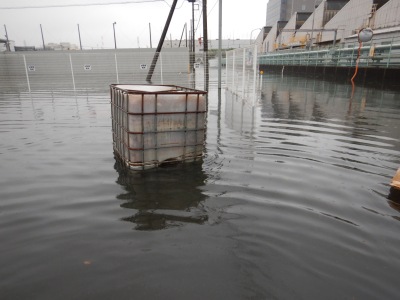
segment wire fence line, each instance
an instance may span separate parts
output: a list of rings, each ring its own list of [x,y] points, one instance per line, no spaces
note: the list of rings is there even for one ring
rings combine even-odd
[[[204,53],[196,54],[192,67],[190,63],[190,51],[186,48],[165,48],[160,54],[150,83],[146,80],[155,52],[150,49],[133,49],[66,51],[33,51],[0,53],[0,92],[14,92],[67,91],[108,91],[110,84],[149,84],[176,85],[188,88],[206,90],[210,87],[216,87],[218,83],[217,71],[218,67],[218,59],[214,58],[209,60],[207,69]],[[249,47],[226,51],[226,57],[222,61],[222,85],[243,98],[247,98],[254,93],[259,84],[259,78],[257,48]]]
[[[252,106],[254,106],[258,100],[259,95],[258,91],[261,89],[262,79],[262,75],[259,71],[259,61],[257,49],[257,44],[251,47],[241,48],[229,51],[226,54],[226,88],[231,92],[233,97],[239,97]]]
[[[13,91],[24,91],[31,92],[43,90],[107,90],[110,84],[121,83],[147,84],[146,78],[154,55],[154,50],[148,49],[118,49],[113,50],[65,51],[55,51],[6,53],[0,54],[0,88],[2,92]],[[160,54],[151,80],[151,84],[172,84],[188,87],[193,84],[193,75],[189,67],[189,50],[183,49],[164,49]],[[202,68],[204,64],[196,63],[196,68]]]

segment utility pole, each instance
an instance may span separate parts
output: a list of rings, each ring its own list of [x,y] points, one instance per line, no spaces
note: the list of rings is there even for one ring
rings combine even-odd
[[[150,43],[150,48],[152,48],[152,42],[151,27],[151,23],[149,23],[149,29]]]
[[[316,8],[315,10],[316,6],[316,0],[314,0],[313,18],[312,19],[312,29],[311,34],[310,49],[311,49],[313,45],[313,38],[314,28],[315,12]]]
[[[197,0],[187,0],[192,3],[192,22],[191,26],[192,30],[191,42],[190,57],[190,71],[194,73],[195,52],[195,39],[194,14],[194,2]]]
[[[78,30],[79,39],[80,45],[80,50],[82,50],[82,45],[81,40],[80,29],[79,24],[77,24]]]
[[[184,28],[183,28],[180,40],[178,47],[180,48],[183,37],[183,35],[185,32],[187,24],[185,22]],[[187,43],[186,46],[187,48]]]
[[[114,38],[115,49],[117,49],[116,39],[115,28],[116,22],[113,22],[113,26]]]
[[[43,50],[45,50],[45,43],[43,34],[42,25],[43,24],[40,24],[41,36],[42,36]]]
[[[6,41],[6,47],[7,51],[11,51],[10,44],[7,31],[6,25],[4,24],[5,31]]]
[[[187,41],[188,43],[188,36],[187,27],[187,23],[185,23],[185,45],[186,49],[188,46]]]
[[[147,82],[151,82],[152,75],[153,75],[156,64],[158,60],[159,54],[161,51],[162,46],[164,42],[172,17],[178,0],[174,0],[174,1],[171,7],[170,12],[167,19],[163,32],[161,36],[154,56],[147,76],[146,79]]]
[[[218,51],[218,86],[219,94],[221,91],[222,71],[222,0],[219,0],[219,32]]]
[[[203,0],[203,50],[204,58],[205,86],[205,90],[208,91],[209,83],[209,72],[208,43],[208,34],[207,15],[207,0]]]

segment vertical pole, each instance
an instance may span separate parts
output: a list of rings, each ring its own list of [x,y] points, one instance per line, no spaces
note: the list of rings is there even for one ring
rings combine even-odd
[[[81,40],[80,29],[79,24],[77,24],[78,30],[79,39],[80,45],[80,50],[82,50],[82,45]]]
[[[150,48],[152,48],[152,42],[151,27],[151,23],[149,23],[149,30],[150,44]]]
[[[113,22],[113,27],[114,39],[115,49],[117,49],[116,38],[115,30],[115,26],[116,22]]]
[[[231,51],[227,52],[226,53],[226,70],[229,70],[230,66],[230,62],[229,61],[230,57],[230,53]],[[230,75],[228,71],[225,74],[225,81],[227,86],[229,87],[231,86],[230,81],[231,83],[229,76]]]
[[[187,23],[185,23],[185,33],[186,37],[185,44],[186,49],[188,46],[187,44],[188,40],[187,25]]]
[[[161,62],[160,67],[160,72],[161,82],[162,86],[164,84],[163,77],[163,66],[162,53],[160,53],[160,64]]]
[[[334,30],[334,36],[333,47],[334,49],[336,45],[337,33],[337,29]]]
[[[245,68],[246,60],[245,62],[246,56],[245,58],[246,54],[246,48],[243,48],[243,52],[242,69],[242,97],[244,98],[245,94],[244,96],[245,84]]]
[[[355,50],[355,46],[353,43],[353,47],[350,61],[350,67],[354,66],[353,65],[353,58]]]
[[[194,27],[194,0],[192,3],[192,68],[190,72],[194,73],[193,74],[192,80],[193,78],[193,88],[197,87],[196,86],[196,71],[194,68],[194,64],[196,60],[196,45],[194,41],[194,37],[196,36],[196,31]]]
[[[72,60],[71,54],[69,54],[70,65],[72,77],[72,79],[74,91],[76,91],[76,87],[75,83],[74,74]]]
[[[45,43],[43,33],[42,26],[40,23],[41,36],[42,36],[43,50],[45,50]]]
[[[185,31],[187,25],[185,22],[184,28],[183,28],[180,40],[178,47],[180,48],[183,37],[183,35]],[[187,45],[186,46],[187,48]]]
[[[29,77],[27,65],[26,60],[26,58],[24,54],[23,57],[25,68],[26,75],[28,87],[29,93],[31,92],[30,82]]]
[[[390,64],[391,57],[391,53],[393,44],[393,39],[395,38],[392,38],[389,51],[389,55],[387,63],[386,68],[389,68]]]
[[[194,2],[192,2],[192,20],[191,26],[192,30],[191,43],[191,51],[190,49],[191,55],[190,72],[194,74],[195,70],[194,71],[195,53],[195,35],[194,18]]]
[[[258,77],[257,74],[257,63],[258,59],[257,54],[258,56],[257,49],[257,45],[254,45],[253,53],[254,51],[253,58],[253,99],[252,104],[253,108],[255,106],[256,92],[256,82]]]
[[[174,0],[174,1],[171,7],[170,12],[167,19],[163,32],[158,45],[154,56],[147,76],[146,79],[147,82],[150,82],[159,56],[163,43],[169,27],[177,2],[177,0]]]
[[[314,0],[313,14],[312,23],[312,30],[311,34],[310,49],[311,49],[313,45],[313,38],[314,28],[315,12],[316,0]]]
[[[236,54],[235,50],[232,50],[233,54],[233,60],[232,58],[233,63],[232,68],[232,89],[235,93],[237,90],[237,89],[235,85],[235,67],[236,59],[235,54]]]
[[[119,85],[119,81],[118,66],[117,57],[117,53],[115,53],[115,60],[116,72],[117,82]]]
[[[10,44],[7,31],[6,25],[4,24],[5,31],[6,41],[6,47],[7,51],[11,51]]]
[[[221,68],[222,70],[222,0],[219,0],[219,30],[218,53],[218,89],[220,92],[221,88],[222,72]]]
[[[207,11],[207,0],[203,0],[203,48],[204,58],[205,76],[204,81],[205,79],[205,85],[204,90],[208,91],[209,83],[209,69],[208,48],[208,40]]]

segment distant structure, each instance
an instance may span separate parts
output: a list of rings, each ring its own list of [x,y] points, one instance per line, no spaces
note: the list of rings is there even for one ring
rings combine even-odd
[[[8,50],[11,51],[15,51],[15,42],[13,40],[1,39],[0,40],[0,52],[3,52]]]
[[[259,53],[279,51],[296,48],[303,48],[344,47],[358,43],[357,37],[360,30],[367,27],[371,28],[374,32],[372,43],[376,45],[400,43],[400,0],[301,0],[297,1],[270,0],[268,4],[267,24],[256,39]],[[313,10],[314,3],[320,4]]]
[[[79,48],[77,45],[66,42],[62,42],[58,44],[56,43],[49,43],[45,45],[45,49],[41,48],[37,48],[34,46],[15,46],[15,42],[11,40],[8,40],[10,48],[9,51],[13,52],[16,51],[41,51],[45,50],[56,51],[75,50],[79,50]],[[4,52],[8,50],[6,46],[7,41],[2,39],[0,39],[0,52]]]
[[[266,22],[266,26],[273,26],[279,21],[289,21],[292,16],[295,12],[310,12],[314,11],[315,7],[320,4],[323,0],[269,0],[267,7]]]
[[[60,50],[58,51],[67,50],[79,50],[79,48],[77,45],[69,43],[70,42],[60,42],[59,44],[55,43],[50,43],[46,44],[46,50]]]
[[[248,39],[223,39],[222,42],[222,49],[232,49],[243,48],[247,47],[251,45],[251,41]],[[189,47],[189,41],[187,41],[187,46],[185,40],[179,41],[181,40],[165,40],[163,46],[163,48],[170,48]],[[201,39],[196,39],[195,42],[195,52],[202,52],[204,48],[203,40]],[[214,39],[216,40],[208,40],[208,49],[211,50],[218,49],[219,39]]]

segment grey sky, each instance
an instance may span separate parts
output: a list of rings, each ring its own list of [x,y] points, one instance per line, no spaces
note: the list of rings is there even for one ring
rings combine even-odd
[[[149,35],[149,22],[151,27],[153,47],[156,47],[161,34],[173,0],[159,1],[155,0],[36,0],[0,0],[0,20],[6,25],[9,39],[14,40],[16,45],[41,46],[42,42],[40,30],[40,23],[42,25],[45,43],[53,43],[68,42],[79,45],[79,41],[77,24],[79,23],[83,48],[114,48],[113,27],[113,22],[115,22],[117,44],[118,48],[141,47],[146,47],[150,46]],[[257,37],[258,31],[265,23],[267,0],[253,0],[243,1],[223,0],[223,38],[230,39]],[[192,15],[191,4],[186,0],[179,0],[170,27],[167,38],[180,39],[185,22],[189,24]],[[209,39],[218,39],[218,0],[208,0]],[[202,30],[201,2],[197,2],[195,13],[196,38],[202,36]],[[9,7],[54,6],[55,5],[65,5],[62,7],[7,9]],[[75,4],[92,4],[95,3],[110,3],[106,5],[78,6],[64,6]],[[1,37],[5,36],[4,26],[0,29]],[[134,3],[140,1],[154,1],[145,3]],[[127,4],[116,4],[123,2],[131,2]]]

